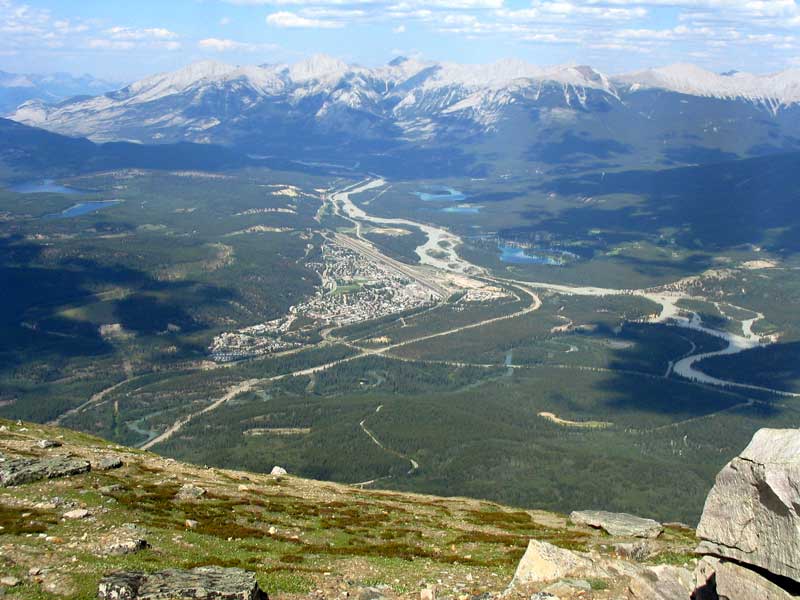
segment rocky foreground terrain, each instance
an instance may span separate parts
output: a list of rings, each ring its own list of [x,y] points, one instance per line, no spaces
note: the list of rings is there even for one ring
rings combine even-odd
[[[174,598],[253,600],[258,598],[415,599],[489,600],[493,598],[560,599],[779,599],[795,597],[800,579],[800,516],[800,430],[761,430],[742,454],[723,469],[708,499],[698,534],[686,526],[599,511],[576,511],[569,516],[513,509],[484,501],[363,490],[347,486],[295,478],[278,468],[270,476],[192,466],[62,429],[0,421],[0,596],[29,599],[82,598],[168,600]]]

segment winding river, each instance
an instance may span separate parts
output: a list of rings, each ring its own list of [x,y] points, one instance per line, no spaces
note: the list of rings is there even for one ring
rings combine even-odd
[[[724,340],[728,344],[721,350],[712,352],[692,353],[676,361],[667,374],[673,373],[686,379],[703,384],[771,392],[783,396],[800,397],[800,394],[725,380],[710,376],[695,366],[705,359],[715,356],[734,354],[768,344],[752,331],[753,325],[765,316],[757,312],[753,318],[742,321],[742,333],[719,330],[707,327],[697,313],[678,307],[677,302],[681,300],[708,300],[679,291],[665,291],[648,289],[626,290],[588,286],[573,286],[502,278],[489,276],[485,269],[469,262],[458,255],[457,247],[463,243],[462,239],[441,226],[426,224],[407,219],[374,217],[352,202],[349,196],[384,187],[386,183],[383,179],[377,178],[356,184],[343,190],[332,193],[330,198],[336,211],[356,223],[357,233],[360,238],[360,222],[368,222],[382,225],[405,225],[419,228],[428,236],[425,243],[415,249],[421,263],[446,272],[480,277],[494,281],[512,283],[533,289],[542,289],[569,295],[594,296],[627,295],[641,297],[660,305],[661,309],[658,315],[651,317],[647,322],[658,323],[695,330]]]

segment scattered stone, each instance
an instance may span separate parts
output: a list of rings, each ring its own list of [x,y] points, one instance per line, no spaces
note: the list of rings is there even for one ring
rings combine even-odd
[[[420,600],[435,600],[435,589],[429,586],[420,591]]]
[[[135,553],[146,549],[150,547],[149,543],[145,540],[140,538],[125,538],[114,541],[104,549],[104,554],[113,555],[123,555]]]
[[[630,600],[688,600],[694,588],[692,572],[684,568],[667,565],[660,565],[645,569],[637,576],[631,579],[628,590]]]
[[[260,589],[254,574],[237,568],[200,567],[189,570],[172,569],[154,573],[128,572],[114,573],[103,578],[99,584],[98,595],[99,600],[164,600],[176,598],[203,598],[209,600],[267,600],[267,594]]]
[[[692,600],[787,600],[798,598],[795,594],[790,593],[747,567],[723,559],[707,556],[701,559],[695,571],[695,589],[691,596]]]
[[[193,529],[197,528],[199,524],[198,521],[191,519],[187,519],[185,522],[185,527],[188,529]]]
[[[760,429],[754,436],[748,447],[721,470],[707,499],[697,532],[702,541],[698,548],[699,552],[729,559],[764,569],[768,572],[800,582],[800,500],[800,430]]]
[[[15,587],[20,584],[20,580],[18,578],[11,576],[5,576],[0,579],[0,585],[8,588],[11,587]]]
[[[663,531],[663,526],[655,520],[639,517],[624,513],[615,513],[604,511],[573,511],[570,515],[570,519],[573,523],[601,529],[613,536],[647,538],[652,539],[658,537]]]
[[[88,510],[84,509],[74,509],[63,514],[64,519],[77,520],[87,518],[91,514]]]
[[[378,588],[374,587],[369,587],[362,589],[358,596],[358,600],[385,600],[385,596]]]
[[[557,597],[552,594],[547,592],[539,592],[534,594],[530,597],[530,600],[549,600]]]
[[[203,488],[192,484],[183,484],[176,495],[176,499],[183,500],[196,500],[206,495],[207,491]]]
[[[74,598],[76,594],[75,585],[71,577],[65,574],[55,572],[45,574],[41,579],[41,586],[44,591],[54,595]]]
[[[59,441],[50,439],[43,439],[37,441],[36,445],[42,449],[46,449],[55,448],[63,446],[63,443]]]
[[[137,525],[132,523],[126,523],[113,531],[101,536],[97,545],[97,553],[104,555],[124,555],[139,552],[150,547],[150,545],[143,536],[144,534],[144,529]]]
[[[270,474],[274,476],[279,476],[286,475],[288,474],[287,470],[282,467],[278,466],[274,466]]]
[[[97,464],[93,466],[96,470],[103,471],[111,470],[119,468],[123,466],[123,462],[122,459],[116,456],[105,456],[98,461]]]
[[[276,535],[277,533],[277,528],[273,526],[270,526],[268,530],[268,534],[272,536]]]
[[[511,586],[522,585],[536,582],[553,581],[572,576],[580,576],[590,573],[593,569],[594,565],[591,559],[568,550],[560,548],[548,543],[535,540],[530,540],[525,553],[519,563],[512,581]]]
[[[0,464],[0,486],[7,487],[25,484],[47,479],[52,479],[85,473],[91,470],[90,463],[84,460],[62,457],[54,457],[43,459],[34,459],[24,458],[9,460]]]
[[[654,552],[650,542],[643,540],[636,542],[619,543],[613,544],[614,552],[621,558],[641,562],[647,559]]]
[[[106,495],[112,494],[124,490],[123,486],[119,484],[111,484],[111,485],[100,487],[98,490],[101,494]]]

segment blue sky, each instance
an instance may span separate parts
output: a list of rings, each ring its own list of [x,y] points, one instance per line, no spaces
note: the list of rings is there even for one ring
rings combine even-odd
[[[319,52],[366,65],[382,64],[398,54],[418,55],[428,59],[464,62],[488,62],[507,57],[521,58],[537,64],[586,63],[611,74],[677,62],[691,62],[717,71],[736,69],[765,72],[800,66],[800,9],[794,0],[437,0],[426,2],[415,0],[137,0],[133,3],[114,0],[0,0],[0,70],[41,73],[59,71],[90,74],[125,82],[158,71],[172,70],[197,59],[212,58],[232,63],[291,62]]]

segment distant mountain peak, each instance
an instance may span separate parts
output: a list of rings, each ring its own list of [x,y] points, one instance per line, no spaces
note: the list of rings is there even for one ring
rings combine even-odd
[[[350,69],[349,65],[339,59],[323,54],[316,54],[306,59],[289,67],[289,72],[292,80],[297,82],[308,81],[323,81],[337,79],[339,78]]]
[[[800,70],[791,70],[765,75],[758,75],[735,71],[719,74],[703,69],[695,65],[683,63],[678,63],[664,67],[651,69],[618,77],[617,81],[628,84],[636,88],[657,88],[689,95],[730,99],[741,99],[768,104],[774,112],[781,106],[800,102]]]
[[[676,64],[611,78],[591,66],[579,64],[539,66],[512,57],[489,64],[440,63],[401,56],[378,68],[355,66],[321,53],[296,63],[237,66],[214,60],[198,61],[175,71],[155,75],[103,96],[62,99],[22,97],[13,118],[25,124],[47,128],[58,133],[85,136],[97,141],[125,139],[147,142],[192,141],[207,143],[234,143],[247,136],[260,140],[252,131],[292,131],[293,127],[319,139],[334,135],[408,141],[434,140],[438,137],[494,132],[526,112],[516,107],[550,111],[556,108],[563,119],[626,102],[626,98],[644,89],[656,89],[700,97],[751,102],[760,111],[778,112],[785,105],[800,103],[800,70],[762,76],[744,73],[716,74],[691,64]],[[284,134],[295,140],[299,133]],[[38,101],[22,105],[27,98]]]

